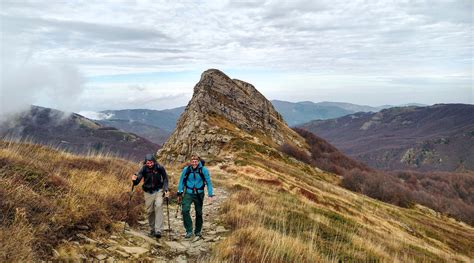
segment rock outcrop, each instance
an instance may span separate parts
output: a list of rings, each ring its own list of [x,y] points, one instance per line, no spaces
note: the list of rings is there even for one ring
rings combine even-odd
[[[182,162],[192,153],[196,153],[201,156],[206,157],[218,155],[227,144],[237,137],[250,137],[269,146],[277,146],[287,142],[300,146],[304,143],[299,136],[287,126],[282,117],[274,108],[272,104],[252,85],[243,81],[230,78],[221,71],[211,68],[203,73],[200,80],[194,88],[194,93],[192,98],[178,122],[175,130],[158,154],[159,158],[165,162]]]

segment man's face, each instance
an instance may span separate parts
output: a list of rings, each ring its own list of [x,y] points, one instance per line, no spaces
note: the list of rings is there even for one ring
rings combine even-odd
[[[154,164],[154,162],[150,160],[147,160],[149,161],[145,161],[147,162],[145,163],[148,168],[152,168]]]
[[[198,165],[199,161],[196,159],[191,159],[191,164],[193,168],[196,168]]]

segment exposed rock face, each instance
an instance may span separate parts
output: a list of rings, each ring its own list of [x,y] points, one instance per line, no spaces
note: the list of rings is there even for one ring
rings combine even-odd
[[[158,153],[160,159],[169,162],[182,162],[193,152],[203,156],[211,156],[219,154],[223,146],[237,136],[252,136],[265,135],[269,140],[268,144],[280,145],[287,141],[291,142],[297,145],[301,145],[301,139],[287,126],[282,117],[268,100],[250,84],[240,80],[232,79],[219,70],[211,69],[203,73],[200,80],[194,88],[194,93],[192,98],[178,122],[175,130],[167,142]]]

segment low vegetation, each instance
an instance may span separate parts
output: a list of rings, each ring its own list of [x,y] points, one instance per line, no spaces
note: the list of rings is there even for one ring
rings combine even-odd
[[[308,165],[290,158],[284,161],[270,149],[266,151],[257,147],[250,142],[240,141],[238,148],[245,152],[236,152],[235,166],[226,164],[211,168],[214,180],[231,191],[231,195],[222,208],[222,221],[233,231],[226,239],[215,247],[211,260],[217,262],[227,261],[234,262],[254,261],[261,262],[381,262],[389,261],[410,262],[448,262],[452,261],[469,262],[474,255],[471,250],[474,238],[474,229],[420,206],[415,206],[409,209],[402,208],[381,202],[362,195],[353,193],[338,186],[329,178],[336,178],[324,172],[317,172]]]
[[[470,193],[474,192],[474,173],[420,172],[404,171],[389,172],[371,169],[360,163],[347,157],[327,142],[306,130],[295,128],[296,132],[305,138],[311,149],[309,153],[292,145],[286,144],[280,147],[281,151],[301,161],[329,172],[344,176],[340,185],[352,191],[361,193],[376,199],[403,207],[409,207],[418,203],[468,223],[474,226],[474,199]]]
[[[310,148],[309,152],[290,144],[285,144],[280,147],[280,151],[281,151],[301,161],[329,172],[341,175],[348,170],[357,169],[365,171],[370,171],[371,169],[364,164],[350,158],[343,154],[336,148],[323,139],[303,129],[297,128],[292,128],[295,131],[305,139]]]
[[[67,153],[56,151],[46,147],[25,143],[19,143],[0,141],[0,201],[0,261],[4,262],[31,261],[35,259],[48,259],[53,255],[52,249],[65,242],[69,242],[78,239],[76,235],[88,228],[88,236],[97,236],[104,235],[113,230],[114,222],[126,220],[126,207],[130,190],[129,177],[138,165],[127,161],[100,156],[81,157]],[[137,222],[141,212],[142,195],[137,194],[133,201],[129,222]]]
[[[470,224],[474,226],[474,199],[472,195],[474,191],[474,174],[470,173],[450,173],[446,172],[428,173],[424,173],[408,171],[388,172],[366,172],[358,170],[352,170],[344,174],[344,178],[342,181],[342,186],[353,191],[359,192],[380,200],[406,207],[415,203],[421,204]]]
[[[216,243],[207,260],[217,262],[245,262],[249,261],[268,262],[369,262],[397,261],[402,262],[470,262],[474,256],[473,250],[474,229],[421,206],[414,206],[408,209],[390,205],[339,187],[340,179],[332,174],[326,173],[266,146],[245,140],[231,142],[239,147],[228,146],[235,158],[218,161],[207,160],[215,187],[225,187],[230,195],[221,208],[220,220],[231,231],[225,239]],[[53,248],[61,247],[63,243],[74,241],[85,226],[89,237],[105,236],[118,229],[114,222],[125,220],[130,175],[137,168],[137,164],[101,156],[81,157],[30,144],[0,141],[0,192],[1,204],[0,249],[2,261],[29,261],[51,258]],[[136,194],[133,200],[130,223],[136,222],[142,210],[142,195]],[[169,167],[173,186],[175,186],[179,169],[183,166]]]

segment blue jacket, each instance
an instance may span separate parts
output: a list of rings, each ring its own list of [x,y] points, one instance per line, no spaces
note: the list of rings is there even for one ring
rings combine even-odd
[[[193,188],[198,188],[196,189],[202,188],[202,187],[204,183],[202,180],[201,176],[199,174],[199,168],[202,168],[202,172],[206,181],[207,185],[206,185],[208,192],[208,196],[213,196],[213,189],[209,173],[206,167],[202,166],[202,165],[200,162],[195,170],[191,167],[191,171],[188,176],[186,188],[186,193],[193,193]],[[178,187],[178,193],[182,193],[184,189],[184,180],[188,167],[187,165],[182,171]],[[202,193],[205,191],[203,190],[197,190],[198,193]]]

